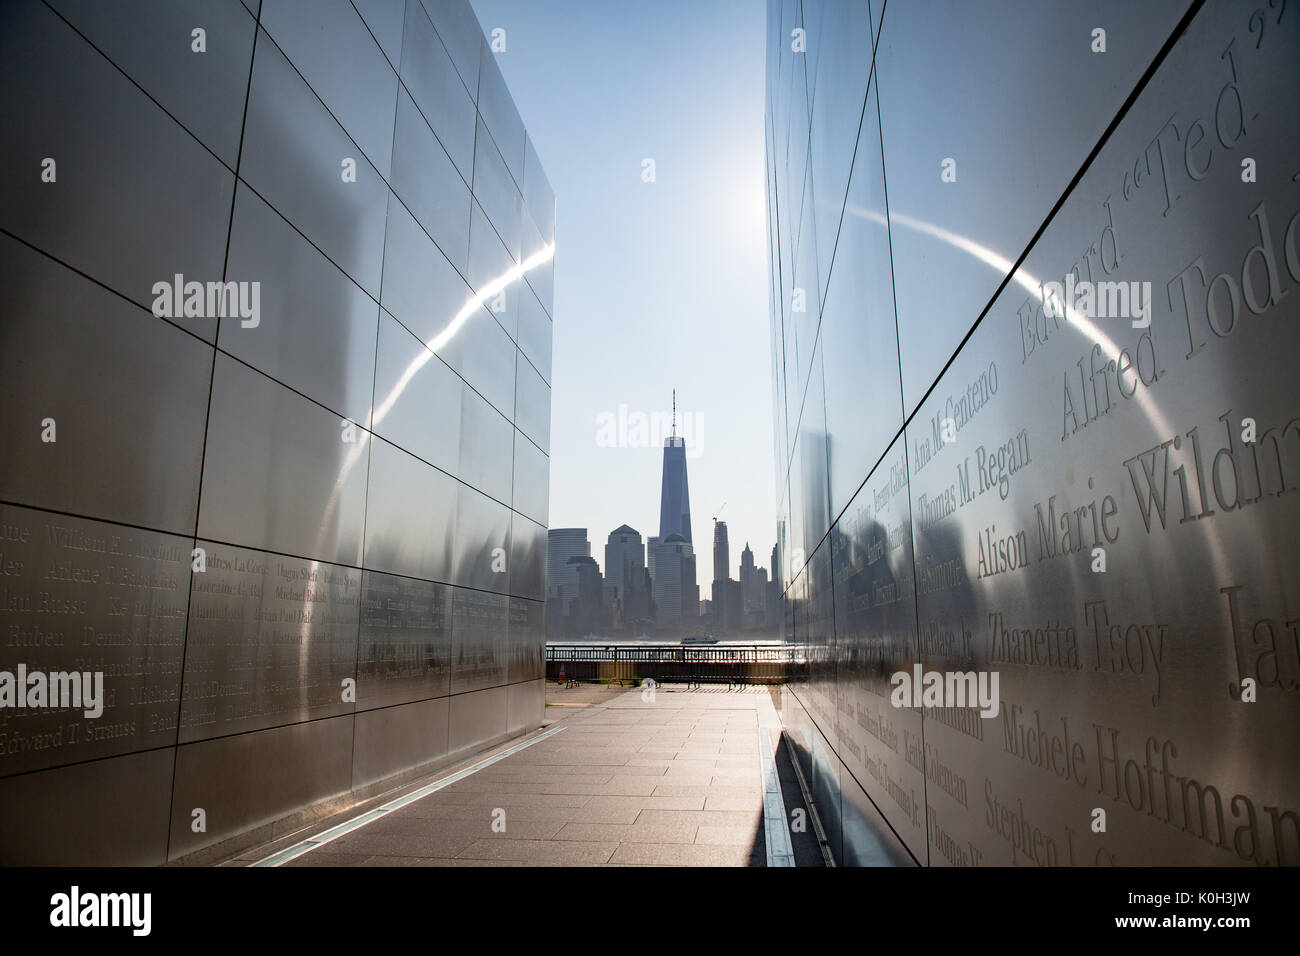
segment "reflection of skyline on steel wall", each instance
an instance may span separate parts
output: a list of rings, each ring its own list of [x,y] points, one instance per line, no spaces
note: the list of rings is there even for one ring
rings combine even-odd
[[[0,815],[26,824],[0,829],[0,859],[13,864],[161,863],[191,854],[215,857],[256,839],[256,829],[340,794],[367,795],[540,724],[542,706],[555,202],[535,150],[466,0],[356,7],[342,0],[217,0],[205,6],[206,56],[193,52],[188,5],[151,5],[154,29],[142,31],[114,5],[14,0],[0,12],[0,89],[9,112],[0,134],[4,155],[24,165],[35,151],[58,162],[52,182],[9,169],[0,196],[0,274],[21,306],[0,328],[0,420],[16,436],[47,416],[57,421],[57,441],[12,447],[0,464],[5,576],[0,624],[30,637],[0,650],[0,667],[102,668],[110,698],[101,721],[69,728],[59,713],[6,712],[0,723],[9,747],[0,762]],[[155,282],[255,282],[261,294],[258,322],[155,310]],[[205,808],[207,831],[191,828],[191,807]],[[203,548],[204,570],[190,571],[193,549]]]
[[[1230,2],[1103,3],[1090,11],[1011,0],[999,11],[945,0],[904,4],[769,0],[767,150],[778,531],[787,636],[803,648],[804,670],[782,696],[782,716],[840,862],[939,865],[1300,864],[1300,774],[1277,761],[1300,746],[1300,647],[1284,624],[1299,617],[1300,396],[1287,360],[1297,349],[1300,221],[1298,109],[1297,20]],[[894,708],[888,676],[917,665],[928,671],[998,671],[1000,714],[987,720],[959,708]],[[1151,283],[1150,324],[1043,307],[1048,282]],[[1051,47],[1055,68],[1041,71],[1017,52]],[[1242,679],[1253,681],[1254,703],[1242,703]]]

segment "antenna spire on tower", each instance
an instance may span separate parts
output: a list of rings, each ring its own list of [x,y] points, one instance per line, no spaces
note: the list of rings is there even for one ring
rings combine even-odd
[[[676,438],[676,414],[675,391],[674,387],[672,395],[672,437]]]

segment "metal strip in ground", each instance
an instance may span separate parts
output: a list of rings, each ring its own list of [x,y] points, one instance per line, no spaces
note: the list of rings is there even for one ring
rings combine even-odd
[[[768,867],[795,867],[792,844],[785,812],[785,806],[773,752],[770,727],[759,726],[758,733],[760,767],[763,784],[763,804],[765,843]]]
[[[565,725],[551,728],[535,737],[476,763],[462,770],[433,782],[379,807],[357,816],[252,864],[253,867],[278,867],[378,819],[391,811],[399,809],[448,786],[564,730]]]
[[[801,790],[807,814],[812,823],[826,867],[835,867],[836,864],[827,838],[805,777],[800,766],[797,756],[791,751],[789,756]]]

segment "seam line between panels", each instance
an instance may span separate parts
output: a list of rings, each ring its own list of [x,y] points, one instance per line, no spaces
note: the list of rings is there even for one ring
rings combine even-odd
[[[390,169],[387,176],[380,172],[365,151],[329,107],[324,101],[320,94],[285,51],[279,45],[271,34],[262,27],[261,31],[267,35],[268,39],[290,67],[311,93],[330,118],[348,139],[356,148],[375,172],[388,191],[391,197],[396,199],[403,207],[420,229],[430,240],[465,284],[468,289],[474,294],[478,294],[478,290],[476,290],[466,275],[462,274],[460,270],[443,251],[437,240],[430,234],[421,221],[397,192],[391,180],[392,179],[391,158],[390,159]],[[400,90],[405,90],[413,105],[416,109],[429,132],[433,135],[439,147],[447,158],[453,169],[462,183],[464,183],[469,194],[471,205],[469,220],[467,224],[466,242],[466,259],[467,267],[466,271],[468,271],[469,247],[468,225],[472,223],[472,205],[478,203],[474,195],[472,180],[473,180],[473,170],[471,170],[471,180],[467,182],[443,145],[442,141],[417,103],[399,73],[395,73],[400,88],[399,93],[399,102],[400,100]],[[279,213],[279,210],[257,190],[250,184],[241,179],[242,182],[251,189],[265,202]],[[501,240],[495,224],[491,222],[485,211],[484,216],[501,244],[503,249],[505,249],[505,243]],[[317,247],[322,254],[346,275],[352,279],[351,275]],[[396,134],[396,124],[397,118],[395,110],[394,115],[394,154],[395,156]],[[471,97],[471,105],[474,107],[476,120],[479,116],[476,101]],[[472,155],[471,162],[472,163],[477,154],[477,135],[476,133],[474,148]],[[493,314],[493,319],[509,337],[509,334],[500,323]],[[287,217],[280,213],[282,217],[287,222],[296,229],[298,228]],[[382,258],[381,265],[380,283],[382,287]],[[507,248],[506,253],[513,260],[513,256]],[[519,193],[522,201],[522,191],[519,191],[516,184],[516,189]],[[377,300],[382,306],[382,298]],[[364,292],[365,290],[369,296],[369,292],[362,287]],[[241,149],[242,147],[242,133],[241,135]],[[304,234],[304,238],[311,242]],[[514,337],[510,336],[513,343]],[[386,62],[392,63],[385,58]],[[478,208],[482,209],[480,203]],[[363,26],[365,26],[363,19],[362,21]],[[386,221],[388,215],[386,211]],[[311,244],[315,247],[315,242]],[[238,177],[237,170],[235,175]],[[382,56],[382,47],[380,50]],[[247,103],[245,109],[247,111]]]
[[[374,446],[372,441],[366,451],[367,460],[365,493],[363,499],[362,522],[359,562],[362,566],[357,596],[358,612],[354,657],[353,688],[354,695],[360,683],[361,645],[363,622],[366,575],[365,571],[369,508],[369,493],[372,481],[373,450]],[[375,312],[376,319],[372,367],[372,395],[366,418],[371,430],[375,427],[374,416],[381,330],[383,319],[383,308],[376,303]],[[388,220],[392,202],[396,195],[390,188],[385,208],[385,223],[384,238],[381,246],[379,294],[381,302],[387,252]],[[352,736],[350,752],[349,779],[354,782],[356,767],[356,709],[354,697]],[[390,153],[395,157],[397,114],[401,93],[400,84],[394,99],[394,126]],[[368,31],[368,26],[354,4],[350,4]],[[403,43],[405,39],[405,12],[403,8]],[[376,39],[382,55],[387,56]]]
[[[888,450],[906,431],[927,400],[1011,280],[1106,144],[1114,131],[1127,115],[1128,111],[1147,85],[1204,4],[1205,0],[1192,0],[1192,5],[1173,30],[1111,122],[1104,131],[1043,221],[1028,240],[1025,248],[993,293],[935,378],[920,398],[911,413],[905,413],[903,423],[886,445],[885,450],[849,499],[849,504],[870,478]],[[897,303],[895,303],[896,323],[897,327]],[[891,274],[893,268],[891,247]]]
[[[42,507],[12,499],[0,498],[0,505],[14,507],[69,518],[178,538],[184,541],[204,541],[214,544],[305,562],[314,562],[336,568],[359,571],[368,571],[417,582],[437,584],[490,595],[503,595],[544,604],[544,600],[445,581],[377,568],[370,568],[309,557],[284,551],[256,547],[211,537],[195,536],[173,531],[77,513]],[[545,527],[523,513],[513,512],[541,528]]]
[[[1020,255],[988,300],[971,326],[910,414],[905,414],[902,426],[886,445],[885,449],[840,513],[830,524],[833,529],[852,501],[870,479],[889,450],[899,438],[903,437],[905,459],[910,457],[906,445],[906,430],[919,411],[995,303],[1000,294],[1013,277],[1077,186],[1123,120],[1203,6],[1205,0],[1193,0],[1191,5],[1174,28],[1087,155],[1076,172],[1026,244]],[[804,571],[830,534],[829,527],[805,562]],[[916,550],[915,533],[913,528],[913,544],[912,567],[914,579],[916,572]],[[916,619],[919,625],[919,593],[914,596]],[[884,168],[883,125],[881,121],[880,128],[882,143],[882,173]],[[891,277],[893,273],[892,230],[890,230]],[[909,473],[909,524],[911,520],[911,494]],[[895,295],[895,314],[896,332],[898,327],[897,299]],[[901,347],[900,343],[900,392],[902,387],[901,370]],[[924,714],[922,714],[922,740],[924,743]],[[816,726],[816,719],[809,713],[809,719]],[[929,842],[927,838],[927,866],[929,859]],[[904,849],[911,855],[910,849],[903,843]],[[857,781],[850,769],[850,776]],[[888,205],[887,186],[885,196]],[[928,798],[927,794],[927,821],[928,817]]]
[[[922,865],[895,828],[882,811],[876,802],[865,789],[851,769],[840,759],[838,751],[833,751],[836,758],[863,795],[879,815],[882,822],[896,839],[899,846],[918,866]],[[825,734],[807,704],[801,699],[796,691],[791,688],[791,694],[795,696],[808,719],[817,730],[818,734],[825,740],[830,741],[830,737]],[[840,817],[841,845],[843,845],[843,811],[841,807]],[[843,786],[842,782],[839,787],[842,796]],[[792,759],[796,759],[792,754]]]
[[[195,572],[191,561],[186,598],[186,616],[181,649],[181,660],[176,707],[176,721],[164,860],[170,859],[172,829],[174,821],[181,720],[185,695],[185,677],[192,619],[193,577]],[[203,477],[205,472],[207,443],[209,439],[218,349],[222,319],[219,313],[213,337],[207,405],[204,420],[194,512],[194,529],[191,541],[192,549],[197,547],[203,492]],[[230,201],[230,212],[227,225],[227,237],[223,259],[222,282],[227,281],[230,249],[239,179],[238,175],[246,129],[257,43],[258,26],[255,18],[253,40],[249,55],[248,74]]]
[[[41,0],[43,5],[111,66],[121,74],[133,86],[215,159],[223,168],[233,174],[236,171],[209,146],[165,107],[110,56],[92,41],[64,16],[59,10],[52,6],[50,0]],[[258,19],[241,2],[240,6],[253,22],[255,50]],[[241,122],[240,141],[242,148],[243,126]],[[247,96],[246,90],[245,118],[246,120]],[[250,52],[250,81],[252,61]]]
[[[167,743],[156,746],[76,760],[68,763],[28,769],[0,776],[0,782],[51,772],[164,751],[175,751],[182,747],[190,747],[212,741],[228,739],[324,721],[433,701],[446,700],[483,691],[522,685],[546,678],[531,678],[457,692],[364,708],[341,714],[329,715],[234,732],[177,743]]]
[[[903,389],[896,279],[892,243],[892,226],[890,221],[886,163],[883,139],[883,123],[880,111],[880,95],[877,75],[876,86],[878,140],[880,147],[882,186],[885,205],[886,235],[888,248],[895,329],[896,358],[900,375],[898,392],[900,417],[905,421],[901,431],[907,488],[908,532],[912,547],[911,570],[913,581],[913,623],[918,635],[921,624],[917,579],[916,540],[913,522],[910,459],[906,438],[906,407]],[[925,747],[925,715],[923,709],[919,712],[922,748],[922,788],[925,812],[925,866],[931,866],[929,826],[928,774],[925,769],[929,754]],[[898,439],[897,434],[882,452],[881,457],[872,468],[867,477],[846,503],[842,514],[846,512],[850,503],[863,488]],[[910,855],[912,850],[900,839]]]
[[[984,319],[1068,199],[1141,94],[1204,4],[1205,0],[1192,0],[1192,4],[1166,40],[1115,114],[1043,220],[1027,241],[1023,250],[994,291],[947,361],[918,401],[915,409],[905,419],[903,430],[908,426]]]

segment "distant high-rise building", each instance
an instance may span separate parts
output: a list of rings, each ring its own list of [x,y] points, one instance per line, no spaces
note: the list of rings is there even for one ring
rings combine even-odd
[[[759,584],[758,571],[755,565],[752,551],[747,542],[741,556],[739,579],[743,604],[743,612],[747,619],[752,612],[762,607],[763,597]]]
[[[571,613],[573,603],[578,597],[579,582],[577,569],[569,564],[570,559],[576,557],[590,557],[590,546],[586,528],[557,528],[548,530],[547,577],[547,612],[548,630],[553,634],[557,633],[562,621]]]
[[[713,581],[726,581],[729,577],[729,549],[727,525],[725,521],[714,520],[713,561]]]
[[[646,580],[646,550],[639,532],[625,524],[610,533],[605,548],[605,578],[608,585],[616,588],[623,622],[630,624],[650,617],[650,595]]]
[[[714,629],[722,633],[732,629],[738,624],[732,612],[728,589],[729,579],[729,548],[727,527],[726,522],[715,519],[714,523],[712,601],[712,617]]]
[[[681,535],[673,533],[655,547],[656,573],[654,579],[654,594],[659,628],[671,628],[694,625],[699,613],[699,602],[695,560],[692,544]]]
[[[729,579],[714,583],[722,599],[722,617],[725,630],[729,632],[738,632],[744,627],[743,602],[742,588],[739,582],[733,579]],[[715,622],[717,618],[718,601],[715,597]]]
[[[688,543],[692,542],[686,458],[685,439],[676,436],[675,394],[674,390],[673,404],[672,435],[665,440],[663,463],[659,539],[666,540],[670,535],[679,534]]]

